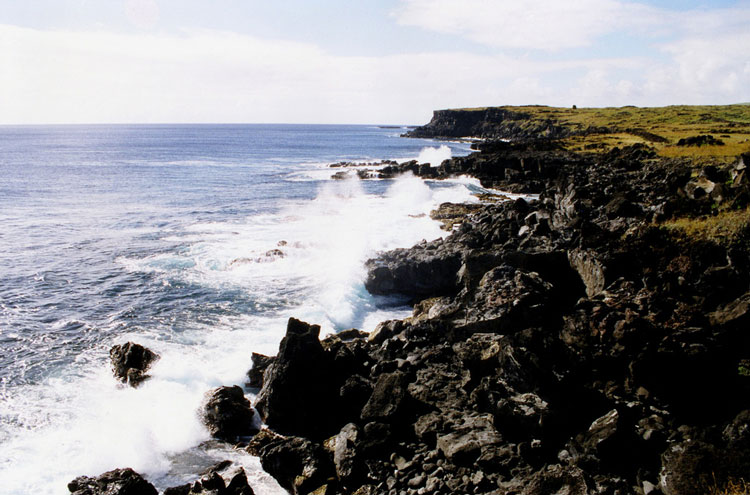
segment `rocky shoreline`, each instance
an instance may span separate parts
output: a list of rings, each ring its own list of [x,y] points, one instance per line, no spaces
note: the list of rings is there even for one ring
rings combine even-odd
[[[680,495],[721,493],[750,479],[750,226],[744,225],[723,236],[694,236],[668,222],[678,219],[705,222],[725,211],[745,211],[750,197],[749,154],[740,155],[731,165],[694,168],[686,160],[665,158],[644,144],[595,153],[570,152],[547,138],[556,133],[525,129],[510,142],[488,141],[477,145],[477,153],[425,168],[417,164],[384,164],[394,174],[408,171],[430,179],[465,174],[479,178],[484,186],[538,195],[538,200],[493,202],[450,214],[452,233],[444,239],[387,252],[368,262],[367,290],[376,294],[406,293],[415,302],[412,318],[383,322],[370,334],[353,329],[320,340],[318,326],[291,319],[276,356],[254,355],[248,384],[259,389],[254,407],[229,386],[214,391],[203,414],[218,439],[241,443],[284,488],[295,494],[607,494]],[[215,466],[194,484],[168,489],[165,493],[252,494],[243,472]],[[155,493],[141,488],[118,491],[96,478],[78,478],[68,486],[74,494]],[[125,371],[123,381],[141,377],[144,371]],[[123,470],[130,486],[143,486]],[[521,130],[521,117],[510,120]]]

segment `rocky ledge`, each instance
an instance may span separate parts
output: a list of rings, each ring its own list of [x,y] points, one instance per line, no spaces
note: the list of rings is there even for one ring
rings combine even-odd
[[[319,340],[317,327],[292,319],[276,359],[256,359],[266,370],[253,369],[253,377],[263,376],[257,407],[263,421],[281,437],[266,430],[250,446],[267,470],[291,493],[424,494],[474,493],[527,494],[697,494],[721,489],[750,477],[750,332],[750,225],[737,225],[732,237],[712,238],[688,235],[669,220],[678,217],[700,222],[721,216],[716,205],[740,212],[747,207],[749,185],[744,173],[747,154],[726,168],[708,167],[695,171],[682,161],[661,158],[645,145],[578,155],[551,149],[548,143],[530,142],[489,146],[479,153],[444,163],[443,170],[482,171],[485,183],[538,191],[539,200],[488,204],[469,212],[447,238],[381,254],[368,262],[367,289],[376,294],[408,294],[416,302],[412,318],[385,322],[367,336],[354,330]]]
[[[254,355],[249,380],[259,390],[254,407],[265,426],[248,441],[247,448],[289,493],[346,494],[595,494],[686,495],[725,492],[750,480],[750,230],[747,211],[750,189],[746,170],[750,154],[742,155],[729,165],[695,168],[683,159],[664,159],[645,144],[599,153],[570,153],[545,140],[508,143],[484,143],[476,154],[443,162],[439,174],[467,173],[480,177],[484,185],[537,193],[539,199],[498,202],[451,214],[452,233],[447,238],[385,253],[368,262],[367,289],[376,294],[408,294],[415,304],[412,318],[383,322],[370,334],[353,329],[320,340],[319,326],[291,319],[276,357]],[[231,418],[230,434],[216,436],[234,440],[254,434],[255,428],[236,429],[234,418],[255,427],[260,423],[237,391],[226,389],[211,395],[222,399],[206,409],[218,418]],[[95,482],[79,478],[70,491],[86,489]]]

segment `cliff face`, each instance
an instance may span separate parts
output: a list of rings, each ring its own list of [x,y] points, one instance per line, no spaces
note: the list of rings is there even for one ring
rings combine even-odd
[[[571,134],[571,130],[564,127],[550,119],[538,119],[527,113],[495,107],[490,107],[482,109],[458,109],[436,110],[430,122],[405,134],[406,137],[423,138],[451,138],[474,137],[489,139],[551,138],[553,139],[565,137]]]

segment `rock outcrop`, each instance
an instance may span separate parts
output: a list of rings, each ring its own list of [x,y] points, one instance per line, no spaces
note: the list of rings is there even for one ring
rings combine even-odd
[[[121,382],[126,383],[132,387],[136,387],[145,380],[150,377],[145,373],[155,361],[159,359],[159,355],[137,343],[127,342],[127,343],[113,346],[110,350],[110,357],[114,374]]]

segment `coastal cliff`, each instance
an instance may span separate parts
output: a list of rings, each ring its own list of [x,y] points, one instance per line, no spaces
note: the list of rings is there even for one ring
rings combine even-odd
[[[535,137],[558,138],[569,135],[570,131],[548,119],[536,120],[531,118],[531,114],[524,112],[522,108],[515,110],[494,107],[490,108],[435,110],[431,122],[406,133],[405,137],[424,138],[465,138],[470,137],[486,139],[491,138],[514,139]]]
[[[493,201],[471,206],[445,204],[434,214],[453,229],[446,238],[384,253],[367,262],[366,289],[375,294],[402,294],[413,298],[413,317],[383,322],[370,334],[353,329],[320,340],[318,325],[291,319],[276,356],[254,355],[249,379],[259,391],[255,408],[265,425],[245,446],[289,493],[422,495],[459,493],[545,495],[549,493],[671,495],[726,493],[750,480],[750,179],[749,108],[662,109],[661,118],[683,112],[668,125],[648,125],[658,110],[624,109],[548,109],[544,107],[474,111],[440,111],[422,131],[442,136],[485,135],[514,141],[484,141],[475,153],[431,167],[413,163],[388,164],[390,176],[408,172],[432,179],[468,174],[479,178],[484,186],[535,194],[527,200]],[[696,148],[678,140],[713,129],[722,130],[722,145],[704,138]]]

